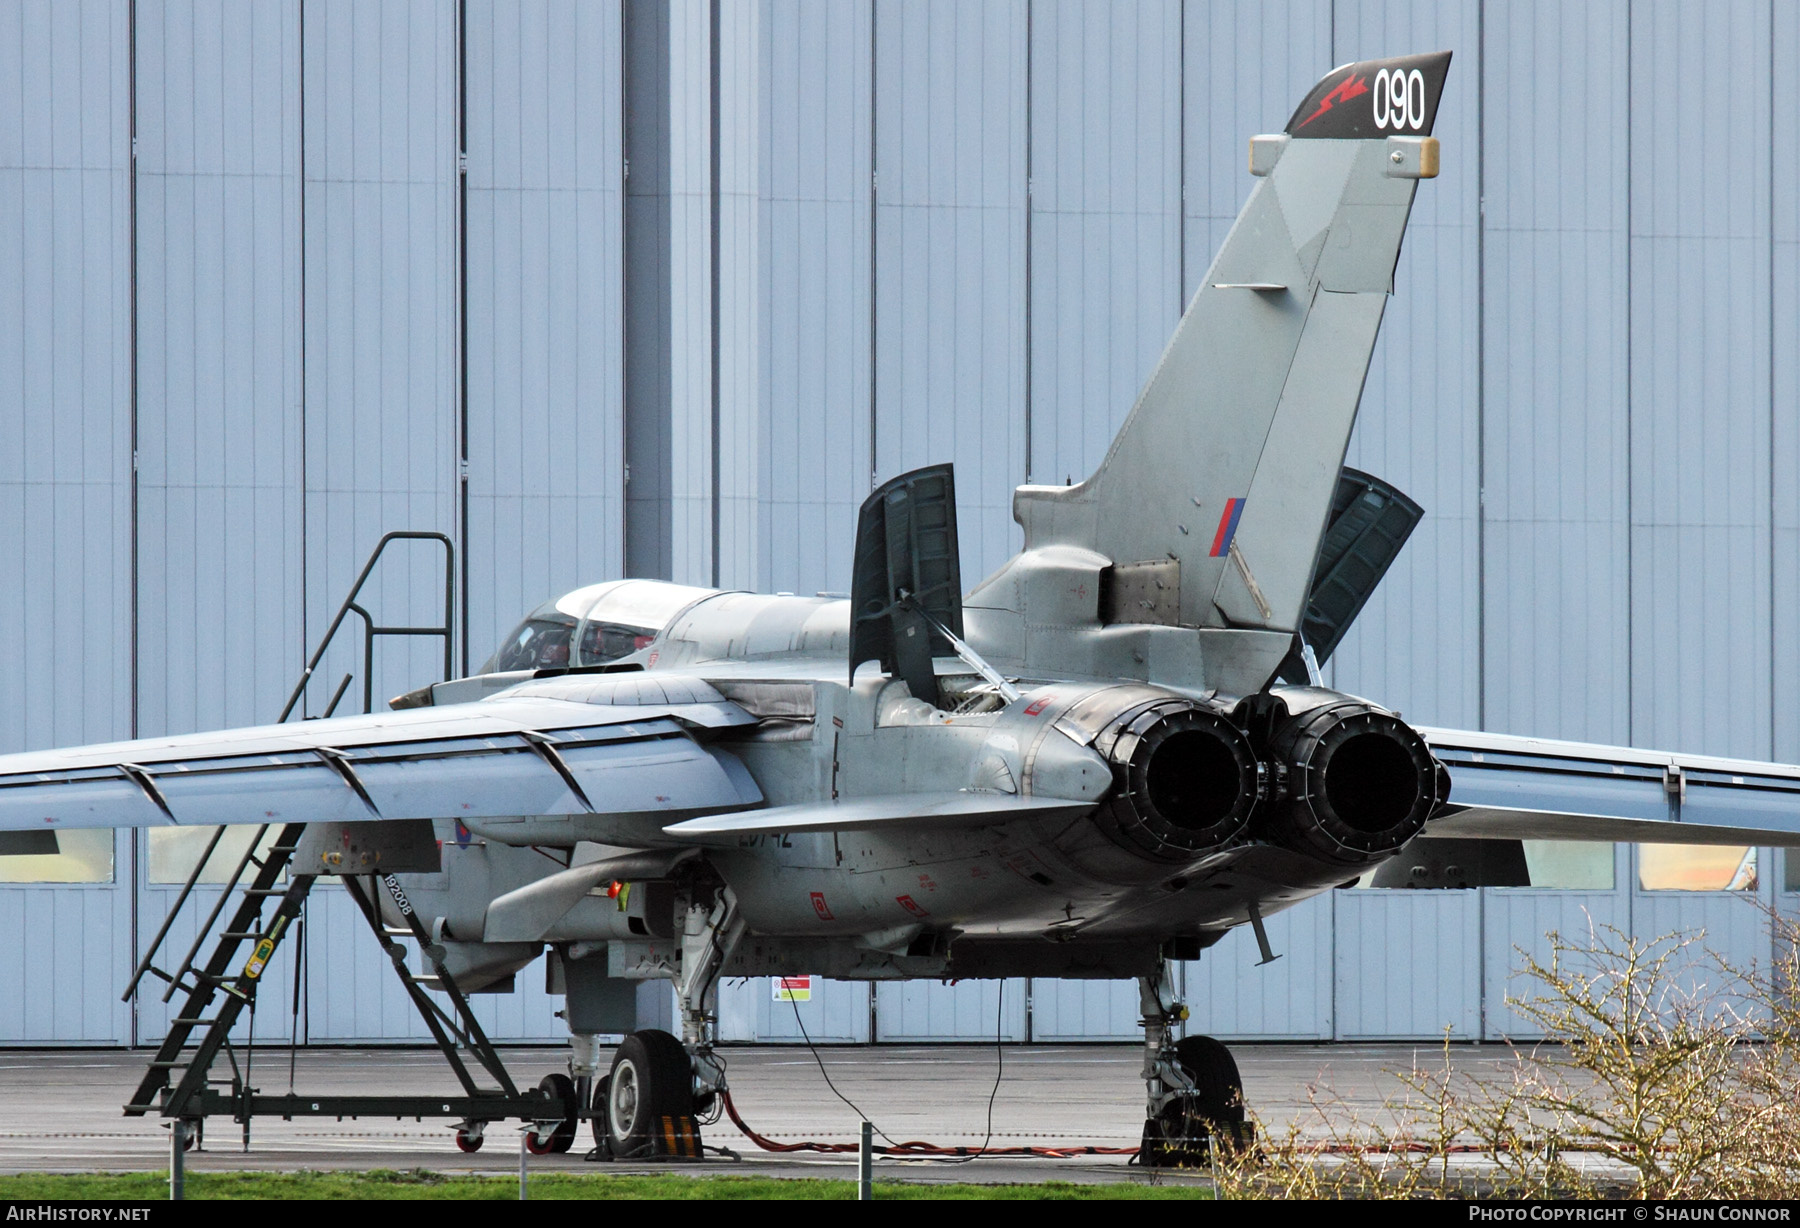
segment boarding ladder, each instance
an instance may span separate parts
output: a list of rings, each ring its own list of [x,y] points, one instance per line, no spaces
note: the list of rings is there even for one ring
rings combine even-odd
[[[351,1116],[389,1113],[455,1115],[478,1121],[517,1115],[522,1098],[418,918],[393,875],[344,876],[344,883],[393,964],[409,996],[462,1085],[463,1097],[264,1097],[250,1083],[250,1053],[241,1066],[229,1034],[245,1010],[253,1008],[261,977],[285,937],[302,926],[303,906],[319,875],[291,871],[305,823],[260,826],[173,973],[154,964],[164,941],[219,846],[224,828],[215,831],[134,973],[123,997],[130,1000],[148,975],[166,983],[165,1003],[181,992],[186,997],[124,1112],[135,1117],[155,1112],[182,1125],[227,1112],[242,1123],[247,1148],[251,1117],[258,1114]],[[436,532],[396,531],[382,536],[302,673],[277,722],[289,720],[337,634],[352,613],[362,621],[363,712],[372,711],[374,641],[383,636],[430,636],[442,639],[445,680],[452,675],[454,549],[448,538]],[[442,623],[424,626],[377,625],[358,599],[387,546],[401,539],[439,542],[444,552],[445,596]],[[404,938],[415,940],[431,971],[415,973],[407,966]],[[459,1051],[469,1050],[498,1087],[482,1089]],[[386,891],[406,924],[391,927],[384,922],[379,893]],[[332,694],[324,715],[332,715],[354,679],[347,672]],[[209,1072],[222,1051],[233,1071],[229,1079],[212,1079]],[[427,996],[426,989],[440,990],[451,1002],[448,1012]],[[230,901],[237,901],[222,931],[214,928]],[[214,945],[202,964],[195,961],[210,937]],[[271,829],[279,826],[272,845],[262,847]],[[430,1101],[427,1109],[411,1104],[412,1100]],[[297,968],[295,988],[296,1010],[300,991]]]

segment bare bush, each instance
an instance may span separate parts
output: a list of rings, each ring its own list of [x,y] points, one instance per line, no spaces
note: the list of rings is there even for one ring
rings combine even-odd
[[[1516,1197],[1781,1198],[1800,1188],[1800,926],[1771,915],[1778,955],[1772,968],[1734,969],[1705,954],[1698,935],[1642,940],[1610,927],[1595,927],[1583,943],[1552,934],[1546,961],[1526,955],[1522,973],[1532,989],[1509,1003],[1545,1035],[1537,1044],[1513,1046],[1504,1069],[1482,1078],[1455,1068],[1447,1039],[1441,1066],[1394,1072],[1406,1090],[1373,1115],[1359,1112],[1327,1088],[1310,1087],[1310,1112],[1280,1133],[1263,1133],[1254,1150],[1219,1156],[1213,1171],[1220,1197],[1428,1197],[1477,1193]]]

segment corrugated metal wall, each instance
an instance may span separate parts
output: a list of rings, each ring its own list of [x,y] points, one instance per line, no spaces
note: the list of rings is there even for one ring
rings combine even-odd
[[[1457,53],[1439,119],[1445,173],[1421,190],[1350,457],[1424,502],[1428,517],[1330,667],[1333,679],[1427,722],[1752,756],[1800,757],[1800,499],[1799,354],[1800,129],[1774,93],[1773,65],[1800,51],[1800,17],[1766,0],[1712,6],[1323,0],[991,0],[624,0],[433,3],[298,0],[248,7],[184,0],[0,5],[0,632],[0,750],[268,720],[380,532],[436,528],[459,543],[468,659],[478,665],[504,628],[547,595],[625,571],[799,593],[846,588],[854,509],[873,481],[933,460],[958,463],[966,578],[972,583],[1016,548],[1011,488],[1083,476],[1103,450],[1245,196],[1244,138],[1282,125],[1302,92],[1334,62],[1442,46]],[[1639,928],[1703,923],[1735,950],[1762,942],[1741,900],[1639,891],[1625,852],[1610,892],[1495,891],[1400,897],[1345,891],[1270,920],[1279,962],[1258,968],[1247,936],[1234,935],[1185,973],[1201,1019],[1220,1034],[1271,1037],[1494,1035],[1521,1022],[1506,1004],[1514,954],[1588,915]],[[131,1015],[112,1000],[165,898],[121,839],[113,884],[5,887],[0,1040],[129,1040]],[[313,907],[304,1012],[314,1038],[416,1034],[339,891]],[[1002,1032],[1051,1039],[1132,1035],[1137,1003],[1127,988],[1040,983],[1008,989]],[[991,987],[883,987],[875,996],[875,1037],[983,1036],[996,1025]],[[383,568],[370,607],[382,621],[427,620],[439,596],[436,560],[421,548]],[[870,1037],[869,989],[825,985],[801,1017],[835,1040]],[[728,992],[728,1026],[744,1037],[798,1034],[792,1011],[758,981]],[[534,968],[484,1009],[508,1036],[556,1033]],[[385,650],[377,699],[435,675],[432,646]],[[348,650],[325,663],[310,711],[354,663]]]

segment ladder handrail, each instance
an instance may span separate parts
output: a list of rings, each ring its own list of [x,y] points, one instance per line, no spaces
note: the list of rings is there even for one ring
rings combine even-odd
[[[363,620],[364,714],[373,710],[373,646],[376,635],[436,636],[444,640],[444,680],[453,675],[453,633],[455,566],[455,548],[448,536],[438,531],[398,530],[384,533],[367,559],[316,651],[312,654],[276,723],[286,723],[348,614],[355,613]],[[439,542],[445,549],[445,599],[443,624],[436,626],[379,626],[356,600],[389,544],[397,540],[426,540]],[[144,975],[153,971],[170,983],[162,999],[169,1002],[219,916],[226,900],[237,888],[269,824],[264,824],[229,878],[207,920],[198,928],[193,944],[173,978],[152,965],[174,922],[192,895],[226,828],[217,826],[204,851],[185,882],[133,974],[120,1001],[131,1001]],[[353,677],[347,673],[332,695],[325,715],[331,716]]]
[[[452,630],[454,618],[454,545],[444,533],[433,531],[402,530],[385,533],[371,554],[329,626],[319,646],[307,663],[277,722],[284,723],[300,700],[315,670],[323,658],[386,547],[394,540],[434,540],[442,544],[446,552],[444,621],[441,628],[393,628],[384,632],[391,634],[439,635],[444,641],[444,673],[446,680],[453,675]],[[365,697],[371,696],[372,681],[365,680]],[[372,648],[372,637],[365,634],[365,648]],[[371,672],[370,663],[365,659],[365,675]],[[366,620],[368,616],[357,608]]]

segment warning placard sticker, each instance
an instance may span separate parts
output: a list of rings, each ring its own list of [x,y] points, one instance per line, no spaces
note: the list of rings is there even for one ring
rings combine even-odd
[[[812,995],[814,978],[810,975],[771,977],[774,1002],[810,1002]]]

